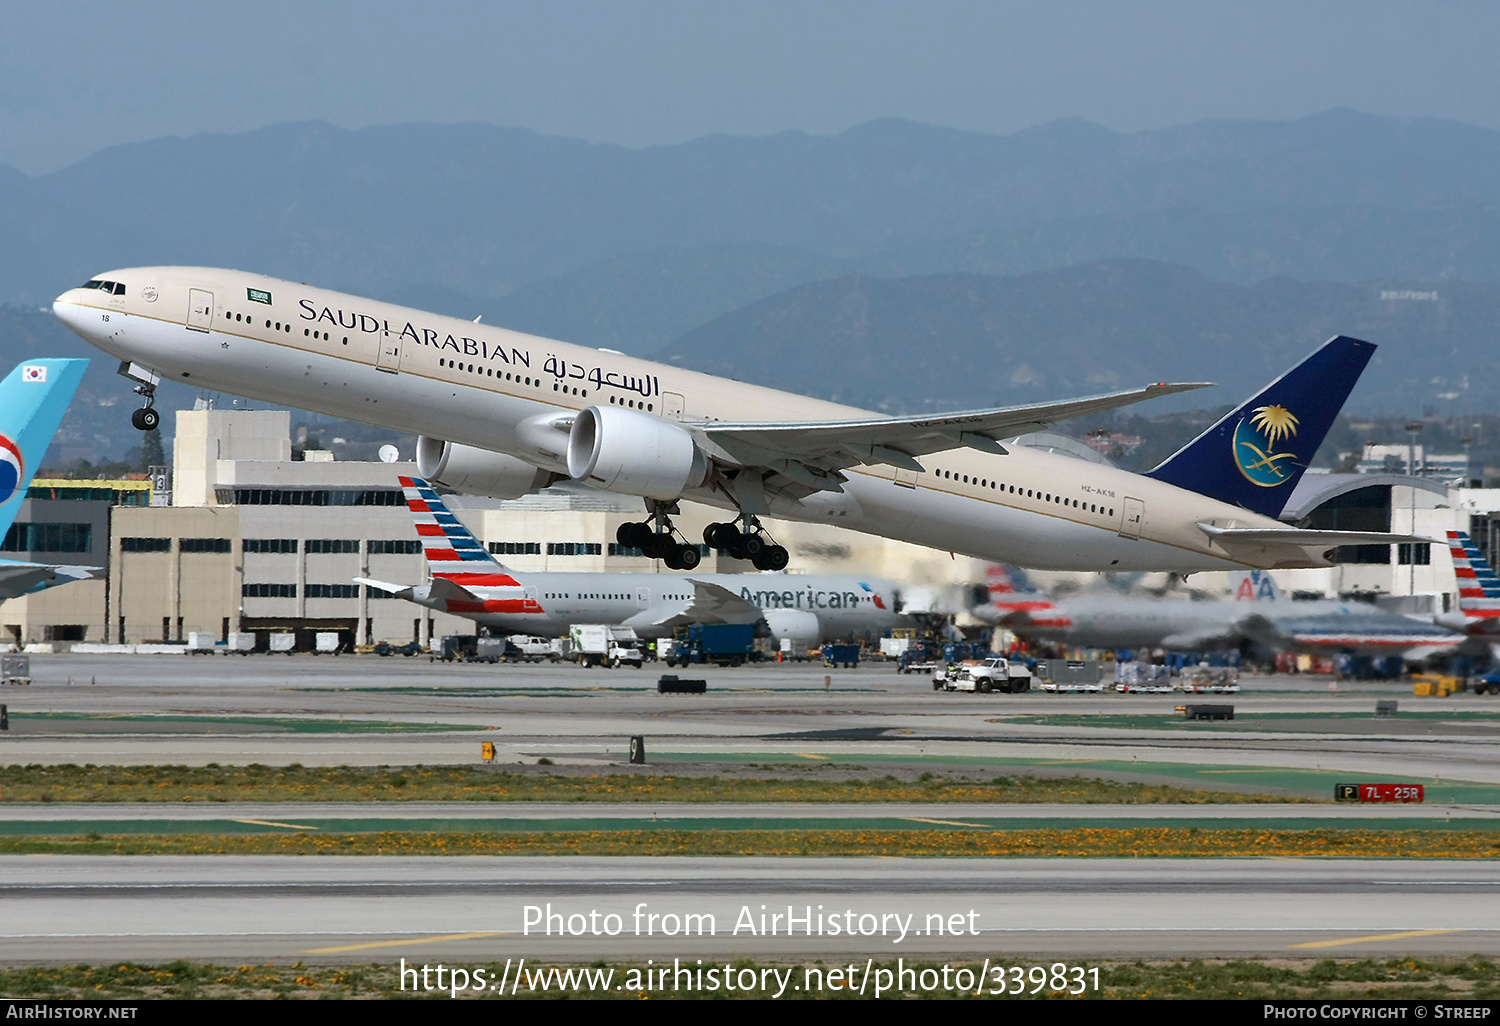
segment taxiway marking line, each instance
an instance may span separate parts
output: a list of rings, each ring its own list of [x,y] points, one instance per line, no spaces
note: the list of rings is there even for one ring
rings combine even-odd
[[[1448,934],[1464,931],[1457,929],[1439,929],[1437,930],[1421,930],[1334,940],[1300,943],[1289,946],[1294,949],[1315,949],[1349,945],[1361,943],[1394,940]]]
[[[946,825],[966,827],[978,827],[983,828],[989,824],[984,824],[928,818],[916,817],[903,817],[906,821],[940,825]]]
[[[302,830],[319,830],[318,826],[292,824],[281,822],[252,819],[234,819],[233,822],[250,825],[268,826]]]
[[[317,954],[340,953],[372,949],[425,944],[438,942],[477,939],[504,935],[508,931],[495,931],[444,935],[421,938],[415,938],[304,950],[303,954]]]

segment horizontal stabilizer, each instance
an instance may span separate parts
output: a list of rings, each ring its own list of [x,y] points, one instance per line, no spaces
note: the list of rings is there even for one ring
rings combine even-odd
[[[354,578],[353,581],[397,597],[411,599],[413,591],[413,586],[396,584],[365,578]]]
[[[1260,547],[1329,548],[1348,545],[1362,545],[1430,543],[1432,539],[1420,536],[1388,533],[1321,530],[1286,528],[1248,529],[1218,527],[1200,523],[1198,527],[1215,542],[1227,548],[1255,546]]]

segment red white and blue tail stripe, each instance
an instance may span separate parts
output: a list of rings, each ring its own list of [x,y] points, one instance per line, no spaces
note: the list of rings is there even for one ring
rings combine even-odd
[[[1464,532],[1448,530],[1447,535],[1458,588],[1460,610],[1469,621],[1500,620],[1500,579],[1470,537]]]
[[[1025,623],[1035,627],[1066,627],[1072,624],[1071,619],[1044,596],[1037,592],[1023,571],[1015,567],[992,564],[986,569],[988,594],[991,607],[1000,623]]]
[[[400,477],[399,481],[421,542],[431,576],[436,580],[446,580],[465,588],[484,587],[520,587],[519,583],[507,568],[494,559],[480,542],[445,505],[428,482],[419,478]]]

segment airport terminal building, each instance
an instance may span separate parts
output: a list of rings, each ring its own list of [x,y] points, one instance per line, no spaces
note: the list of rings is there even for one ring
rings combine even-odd
[[[93,642],[128,644],[181,641],[196,631],[224,638],[233,632],[255,632],[262,648],[269,632],[298,632],[300,648],[310,648],[314,632],[338,631],[351,644],[421,642],[449,633],[474,633],[473,621],[428,610],[354,581],[361,577],[404,585],[425,584],[426,565],[397,477],[414,473],[412,464],[335,461],[330,452],[311,451],[294,460],[288,412],[203,409],[177,412],[171,481],[35,481],[8,537],[7,558],[100,567],[101,576],[0,603],[0,644]],[[632,497],[563,488],[510,501],[452,496],[450,505],[498,560],[519,571],[669,573],[659,563],[614,543],[616,527],[641,515],[641,501]],[[864,573],[944,585],[983,578],[981,563],[829,527],[776,524],[771,532],[793,550],[793,571]],[[724,512],[686,503],[676,525],[693,541]],[[700,573],[754,572],[753,567],[706,549]]]

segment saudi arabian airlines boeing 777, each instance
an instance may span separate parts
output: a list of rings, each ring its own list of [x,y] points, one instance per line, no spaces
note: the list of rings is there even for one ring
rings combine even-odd
[[[147,403],[132,418],[138,429],[155,427],[154,389],[164,379],[418,434],[418,475],[452,490],[515,498],[565,478],[646,500],[647,520],[621,525],[618,539],[680,569],[695,569],[700,550],[677,534],[671,519],[681,498],[735,511],[734,520],[707,528],[705,543],[771,571],[786,566],[787,552],[765,535],[761,516],[821,522],[995,561],[1043,569],[1173,571],[1330,566],[1337,546],[1426,540],[1388,534],[1296,529],[1276,519],[1376,347],[1338,335],[1148,474],[1141,475],[1001,441],[1044,425],[1202,386],[1166,383],[1097,397],[959,413],[893,417],[598,350],[236,271],[186,267],[146,267],[107,272],[57,297],[54,312],[75,332],[115,358]]]

